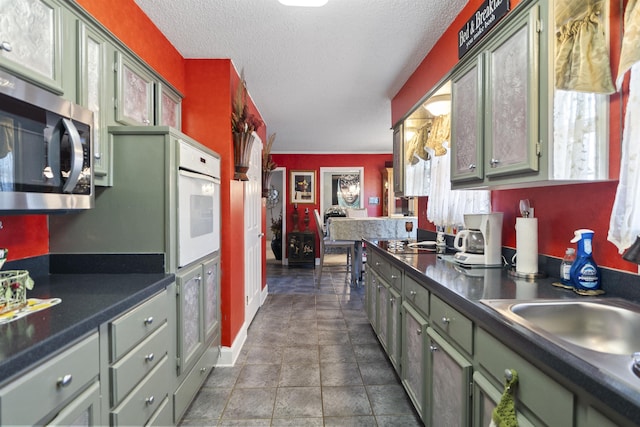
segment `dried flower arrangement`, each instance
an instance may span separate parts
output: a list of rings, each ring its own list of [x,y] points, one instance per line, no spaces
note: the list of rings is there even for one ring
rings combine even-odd
[[[231,120],[232,128],[232,132],[237,133],[251,133],[258,130],[263,124],[262,120],[249,112],[247,101],[247,93],[246,82],[243,76],[241,76],[241,80],[237,86],[232,105],[232,115]]]
[[[267,145],[263,148],[262,159],[262,168],[263,172],[269,172],[275,169],[277,165],[272,158],[271,151],[275,138],[276,134],[274,133],[268,137]]]

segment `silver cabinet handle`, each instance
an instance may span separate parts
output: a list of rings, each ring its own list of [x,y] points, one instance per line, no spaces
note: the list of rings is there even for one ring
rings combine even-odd
[[[154,353],[151,353],[147,355],[144,358],[145,362],[152,362],[154,359]]]
[[[149,316],[143,320],[144,325],[150,325],[152,324],[154,320],[153,316]]]
[[[202,374],[206,373],[207,369],[206,367],[202,367],[199,372]]]
[[[442,319],[442,323],[445,324],[445,325],[450,323],[451,321],[451,319],[447,317],[443,317]]]
[[[7,52],[11,52],[12,51],[12,47],[10,43],[6,41],[2,41],[0,44],[0,50],[3,50]]]
[[[145,399],[145,404],[148,405],[148,406],[153,404],[155,399],[154,400],[154,396],[153,395]]]
[[[398,278],[399,277],[395,275],[391,275],[391,279],[394,280]]]
[[[409,292],[409,293],[411,297],[415,297],[417,294],[417,292],[412,290],[412,291]]]
[[[150,120],[145,118],[145,119],[142,120],[142,123],[146,124],[144,125],[148,125],[150,124]]]
[[[383,286],[382,285],[378,285],[377,288],[378,290],[382,289]]]
[[[376,266],[380,266],[382,264],[380,262],[376,261],[375,264]]]
[[[422,330],[421,329],[417,329],[416,331],[417,335],[421,335],[422,334]]]
[[[432,344],[432,345],[429,346],[430,351],[433,352],[437,351],[438,349],[438,347]]]
[[[72,376],[71,374],[67,374],[62,377],[58,378],[57,383],[57,387],[61,388],[66,387],[70,385],[72,381]]]
[[[469,164],[468,168],[469,170],[473,170],[476,169],[476,164],[472,164],[474,163],[470,164]]]
[[[395,303],[395,298],[390,298],[389,301],[392,305],[393,304]]]
[[[497,167],[501,160],[493,158],[490,160],[490,164],[493,168]]]
[[[265,234],[261,232],[261,233],[258,234],[259,239],[260,238],[264,237]]]
[[[213,272],[212,270],[208,270],[207,273],[208,276],[210,276],[214,273]]]

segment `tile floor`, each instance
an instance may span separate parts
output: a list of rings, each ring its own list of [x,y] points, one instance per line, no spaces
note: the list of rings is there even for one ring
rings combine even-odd
[[[247,341],[235,366],[215,368],[182,420],[181,426],[418,426],[422,425],[369,323],[364,312],[364,291],[362,287],[354,289],[349,286],[345,270],[336,263],[344,260],[336,258],[333,265],[324,269],[321,286],[315,288],[312,268],[288,268],[269,262],[267,269],[269,295],[249,328]]]

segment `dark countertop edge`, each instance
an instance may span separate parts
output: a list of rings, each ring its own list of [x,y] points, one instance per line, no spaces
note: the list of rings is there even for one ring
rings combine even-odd
[[[54,357],[94,331],[97,332],[100,325],[123,314],[130,309],[169,286],[175,279],[174,274],[167,274],[164,278],[151,283],[142,289],[123,298],[116,303],[104,308],[74,325],[44,339],[6,360],[0,366],[0,387],[10,382],[37,364],[41,364]]]
[[[479,302],[473,301],[449,289],[389,252],[379,247],[376,241],[366,241],[389,260],[406,271],[420,284],[469,318],[476,325],[481,327],[528,362],[537,367],[577,395],[587,393],[631,422],[636,422],[640,417],[640,393],[634,388],[604,372],[551,342],[521,326],[513,324],[497,312]],[[425,256],[436,256],[435,252]]]

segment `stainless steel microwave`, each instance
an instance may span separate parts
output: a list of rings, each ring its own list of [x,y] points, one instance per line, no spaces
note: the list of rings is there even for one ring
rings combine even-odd
[[[94,185],[91,138],[92,112],[36,86],[0,70],[0,214],[23,213],[40,213],[88,209],[94,207]]]

